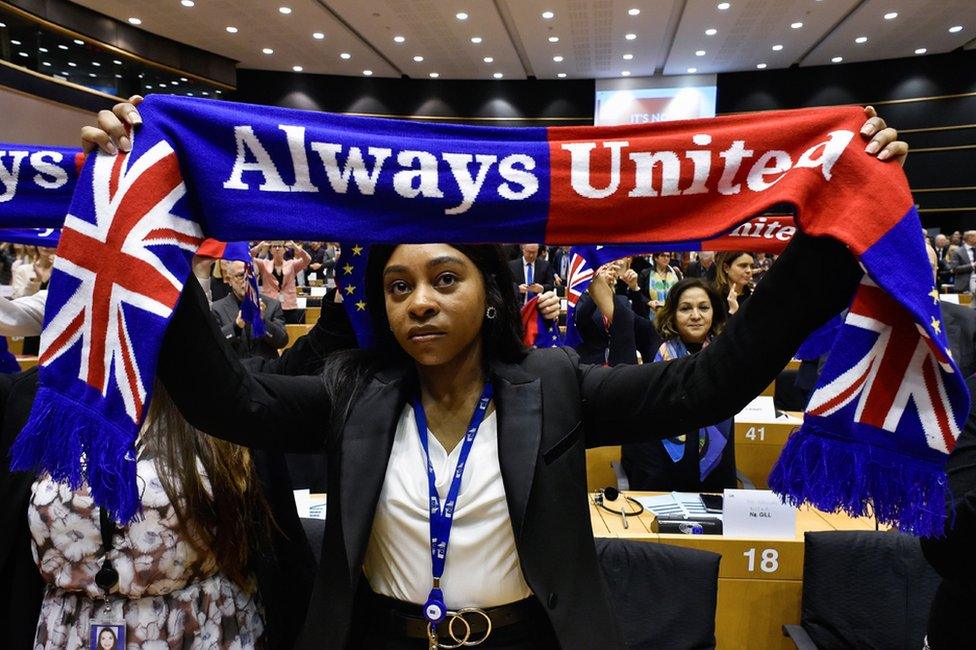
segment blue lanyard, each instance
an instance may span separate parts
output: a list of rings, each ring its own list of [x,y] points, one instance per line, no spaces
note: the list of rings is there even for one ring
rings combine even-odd
[[[465,466],[477,432],[484,419],[487,408],[493,394],[492,384],[486,383],[463,439],[458,461],[446,499],[442,508],[436,485],[436,478],[429,452],[427,419],[419,398],[413,398],[412,404],[419,435],[426,459],[429,491],[430,517],[430,540],[433,585],[424,607],[425,618],[431,623],[436,624],[445,619],[447,610],[440,584],[445,565],[453,519]]]

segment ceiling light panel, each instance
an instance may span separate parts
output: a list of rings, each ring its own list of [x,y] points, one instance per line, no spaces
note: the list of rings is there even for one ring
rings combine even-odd
[[[197,0],[192,8],[184,8],[175,0],[164,2],[121,0],[78,0],[78,4],[124,22],[134,14],[144,21],[139,28],[173,40],[239,61],[239,67],[279,71],[291,73],[294,66],[300,66],[305,74],[341,74],[361,77],[364,69],[372,70],[377,77],[399,77],[399,72],[387,63],[315,0],[281,0],[274,2],[259,0]],[[387,32],[385,46],[396,47],[391,38],[401,30]],[[337,54],[343,51],[351,52],[352,60],[342,61]],[[385,10],[386,2],[363,0],[368,3]],[[225,32],[227,25],[238,28],[237,34]],[[322,32],[326,37],[320,41],[313,38],[315,32]],[[263,54],[265,48],[273,50],[273,55]],[[280,7],[291,9],[291,13],[280,12]]]
[[[667,75],[686,74],[689,67],[696,67],[699,74],[755,70],[760,63],[766,63],[767,69],[786,68],[795,62],[858,4],[858,0],[834,0],[814,3],[810,0],[732,0],[727,10],[718,11],[715,0],[687,0],[663,72]],[[772,51],[772,45],[783,44],[782,50]],[[703,57],[695,54],[702,50],[707,51]]]
[[[591,1],[587,0],[508,0],[505,4],[518,30],[518,37],[523,45],[532,70],[539,79],[557,79],[559,73],[567,73],[568,78],[619,78],[625,69],[635,77],[652,75],[667,50],[668,19],[681,3],[676,0]],[[546,10],[554,11],[555,17],[551,20],[541,20],[540,13]],[[560,40],[554,44],[549,42],[548,36],[557,36]],[[625,34],[636,34],[636,39],[626,40]],[[633,16],[629,10],[638,7],[640,12]],[[552,61],[556,55],[564,57],[562,62]],[[624,54],[633,54],[632,59],[625,62]]]
[[[925,47],[927,54],[944,53],[955,49],[972,39],[973,33],[970,27],[976,28],[976,3],[971,0],[942,0],[936,3],[929,0],[900,0],[896,3],[886,0],[867,0],[814,50],[801,65],[829,65],[833,57],[842,56],[844,63],[917,56],[914,50]],[[954,25],[962,25],[967,28],[956,34],[949,33],[948,28]],[[854,43],[859,36],[868,36],[868,41],[862,44]],[[897,10],[897,18],[885,20],[885,15]]]
[[[494,3],[483,0],[460,0],[449,2],[441,0],[354,0],[328,3],[336,12],[358,32],[411,78],[429,78],[429,72],[437,72],[439,79],[479,79],[492,80],[495,72],[503,73],[503,79],[525,79],[526,75],[516,50]],[[537,11],[532,23],[537,26],[536,37],[545,41],[547,34]],[[392,38],[399,34],[406,36],[406,42],[400,46]],[[424,61],[418,64],[412,60],[415,55],[423,55]],[[494,62],[488,67],[482,60],[488,55]],[[458,20],[457,13],[467,13],[467,19]],[[546,23],[559,23],[558,12],[556,19]]]

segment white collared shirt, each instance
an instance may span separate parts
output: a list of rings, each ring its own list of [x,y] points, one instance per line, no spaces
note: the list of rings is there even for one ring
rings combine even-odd
[[[532,595],[521,570],[499,462],[496,413],[492,411],[482,423],[470,451],[455,512],[441,588],[448,608],[499,606],[526,598]],[[404,601],[421,604],[427,600],[432,584],[429,527],[429,492],[425,459],[412,408],[407,404],[399,419],[390,458],[375,515],[365,561],[365,573],[373,592]],[[437,490],[442,502],[446,498],[461,449],[460,443],[448,454],[433,435],[429,435],[430,459],[435,472]]]

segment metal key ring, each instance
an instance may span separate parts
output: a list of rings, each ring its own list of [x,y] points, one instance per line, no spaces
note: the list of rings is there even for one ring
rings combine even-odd
[[[485,642],[492,632],[492,619],[480,608],[469,607],[458,610],[457,614],[468,626],[469,633],[461,643],[465,647],[477,646]],[[470,633],[470,625],[463,616],[468,613],[477,614],[483,617],[486,622],[486,629],[483,637],[476,641],[472,641],[468,640]],[[448,630],[452,637],[457,641],[451,629],[454,620],[453,617]]]
[[[442,643],[438,640],[437,647],[447,650],[454,650],[462,647],[466,644],[471,632],[470,624],[464,619],[463,615],[459,616],[457,612],[445,612],[449,618],[448,628],[448,632],[455,643],[451,644]],[[455,620],[460,620],[464,625],[466,629],[463,639],[459,639],[455,633],[453,627]],[[428,623],[428,635],[431,640],[439,639],[433,623]]]

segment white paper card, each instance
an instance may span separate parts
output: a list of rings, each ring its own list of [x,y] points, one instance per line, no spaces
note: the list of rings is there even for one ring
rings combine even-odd
[[[959,294],[940,294],[940,300],[951,303],[956,304],[960,304]]]
[[[317,287],[310,287],[310,297],[321,297],[325,296],[328,287],[322,286]]]
[[[309,518],[309,512],[311,504],[309,489],[303,489],[299,490],[294,490],[293,492],[295,500],[297,513],[300,518]]]
[[[774,422],[776,419],[776,413],[773,396],[758,396],[749,403],[739,414],[735,416],[735,420],[741,422]]]
[[[736,490],[726,489],[724,493],[723,512],[723,535],[727,537],[758,537],[770,539],[796,539],[796,508],[781,502],[780,498],[771,491],[765,490]]]
[[[303,297],[297,297],[296,300],[297,307],[295,308],[301,309],[305,309],[307,304],[307,298]]]

